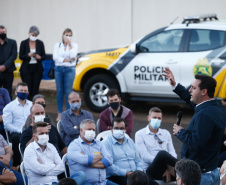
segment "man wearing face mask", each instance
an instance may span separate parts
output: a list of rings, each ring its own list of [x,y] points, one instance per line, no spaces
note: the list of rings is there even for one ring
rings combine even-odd
[[[30,109],[32,105],[32,101],[27,100],[28,94],[28,87],[26,83],[22,82],[17,84],[15,94],[17,97],[16,99],[5,106],[3,110],[3,121],[5,129],[9,132],[9,138],[12,143],[12,148],[14,153],[13,158],[13,169],[17,171],[17,168],[20,164],[21,162],[19,150],[18,146],[20,141],[21,132],[21,128],[25,123],[26,120],[30,113]]]
[[[42,94],[38,94],[34,96],[32,100],[32,105],[37,104],[38,104],[42,105],[45,110],[46,104],[45,98]],[[28,117],[25,123],[25,128],[27,128],[32,124],[32,120],[31,116],[28,116]],[[45,115],[48,119],[49,117],[49,121],[51,122],[48,122],[52,125],[55,125],[52,118],[47,115]]]
[[[106,180],[106,168],[112,165],[112,158],[106,149],[103,143],[100,141],[94,139],[95,135],[95,125],[94,121],[90,119],[85,119],[87,120],[83,120],[80,124],[80,137],[71,142],[71,143],[68,148],[67,159],[68,159],[68,163],[71,175],[81,170],[82,171],[86,174],[86,179],[84,183],[87,185],[93,184],[94,185],[115,185],[115,183]]]
[[[121,99],[120,94],[117,89],[110,89],[107,94],[108,102],[108,104],[111,106],[100,113],[100,132],[101,132],[112,129],[112,122],[115,117],[119,117],[124,118],[127,124],[126,132],[131,138],[132,129],[133,131],[133,112],[129,109],[126,107],[120,104],[121,103]]]
[[[38,104],[34,104],[31,108],[31,112],[30,116],[32,120],[32,122],[30,126],[22,132],[21,138],[20,140],[22,153],[28,145],[32,142],[34,141],[34,137],[32,137],[32,129],[38,121],[39,122],[43,122],[45,117],[45,111],[42,105]],[[53,144],[60,155],[63,156],[66,152],[67,154],[67,148],[60,135],[57,130],[55,126],[51,125],[48,124],[49,132],[49,143]]]
[[[64,172],[64,165],[56,149],[52,144],[48,142],[49,140],[49,130],[46,123],[42,122],[38,122],[32,129],[34,141],[25,149],[24,156],[24,164],[26,172],[26,174],[28,178],[28,184],[33,185],[47,184],[51,185],[56,185],[58,181],[57,175],[58,175],[63,172]],[[85,178],[85,174],[83,172],[79,172],[73,176],[71,176],[79,185],[83,184],[83,182]]]
[[[61,118],[62,132],[61,134],[64,141],[67,146],[75,139],[79,137],[80,132],[80,128],[79,125],[83,119],[89,119],[94,120],[94,119],[91,113],[85,110],[81,109],[81,99],[78,93],[77,93],[73,91],[69,94],[68,98],[68,102],[70,106],[70,109],[67,110],[61,114]]]
[[[127,177],[135,171],[138,170],[143,170],[142,162],[139,156],[138,152],[132,139],[128,137],[129,136],[125,137],[126,125],[125,120],[122,118],[117,117],[113,119],[112,124],[113,128],[112,129],[112,135],[108,136],[108,138],[103,141],[106,148],[111,155],[113,159],[113,165],[108,167],[106,170],[107,172],[107,178],[111,181],[121,185],[127,185]]]
[[[3,87],[7,89],[12,100],[12,85],[14,77],[13,72],[16,68],[14,62],[16,60],[17,56],[17,46],[16,41],[11,39],[7,38],[7,32],[6,28],[2,25],[0,25],[0,87]]]
[[[135,141],[138,151],[143,162],[144,170],[146,170],[150,183],[154,185],[157,184],[153,179],[157,180],[161,180],[164,175],[166,182],[170,182],[175,175],[173,168],[177,160],[177,155],[173,146],[171,134],[166,130],[160,128],[162,119],[162,111],[158,107],[154,107],[150,109],[149,114],[147,118],[149,123],[146,127],[136,132],[135,137]]]

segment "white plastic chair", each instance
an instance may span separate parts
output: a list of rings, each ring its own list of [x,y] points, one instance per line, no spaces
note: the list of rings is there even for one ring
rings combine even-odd
[[[64,163],[65,175],[66,179],[68,176],[66,168],[66,162],[68,161],[67,158],[67,154],[66,154],[62,157],[63,165]]]
[[[61,135],[62,129],[61,121],[60,119],[57,123],[57,129],[60,135]]]
[[[25,178],[26,174],[24,166],[24,165],[23,161],[20,166],[20,168],[22,176],[24,183],[24,185],[27,185]]]
[[[108,136],[112,134],[112,131],[111,130],[108,130],[104,131],[98,134],[96,138],[96,140],[101,140],[99,141],[105,140]]]
[[[108,130],[104,131],[98,134],[96,138],[96,140],[98,140],[102,141],[106,139],[109,135],[112,135],[112,131],[111,130]],[[129,138],[128,134],[125,133],[125,137]]]
[[[25,123],[21,128],[21,134],[26,128],[25,127]]]
[[[7,141],[10,147],[12,148],[12,144],[9,140],[9,137],[8,132],[5,128],[5,130]]]
[[[98,119],[96,123],[96,130],[97,136],[100,132],[100,119]]]
[[[22,160],[23,158],[23,153],[22,153],[20,145],[21,145],[19,142],[19,148],[18,146],[19,150],[19,151],[21,155]]]

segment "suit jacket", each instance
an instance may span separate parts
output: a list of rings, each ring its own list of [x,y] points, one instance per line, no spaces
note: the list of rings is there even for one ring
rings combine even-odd
[[[22,67],[21,65],[20,71],[22,74],[26,74],[28,70],[29,63],[31,59],[32,58],[28,56],[28,54],[30,51],[29,43],[29,39],[25,39],[27,40],[22,41],[20,47],[19,57],[22,61],[23,59]],[[42,74],[44,70],[43,66],[42,65],[42,61],[44,60],[46,56],[45,54],[45,50],[43,42],[39,40],[36,40],[36,53],[40,55],[41,56],[41,60],[37,60],[37,64],[38,66],[37,71]]]
[[[16,69],[14,61],[16,60],[17,56],[17,46],[16,41],[11,39],[7,38],[4,44],[3,50],[4,54],[4,61],[3,65],[5,65],[6,69],[4,72],[12,72]]]
[[[224,108],[215,100],[211,100],[204,102],[199,105],[195,107],[195,112],[188,126],[187,130],[181,129],[177,134],[177,138],[181,140],[183,144],[181,151],[181,158],[185,157],[195,161],[199,164],[202,172],[203,173],[216,169],[218,164],[218,157],[226,123],[226,112]],[[196,105],[190,102],[190,94],[187,89],[186,89],[181,85],[179,83],[174,92],[175,92],[191,106],[193,107]]]

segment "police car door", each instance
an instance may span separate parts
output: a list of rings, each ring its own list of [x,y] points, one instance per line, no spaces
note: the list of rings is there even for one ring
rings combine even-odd
[[[188,40],[188,44],[186,50],[188,52],[184,52],[184,55],[183,60],[181,64],[182,68],[181,69],[181,81],[177,81],[183,84],[184,86],[189,88],[193,79],[195,74],[203,74],[215,77],[217,77],[217,75],[223,68],[226,64],[225,60],[221,60],[221,55],[226,52],[225,39],[225,31],[214,30],[206,29],[191,29],[190,31],[190,35]]]
[[[137,44],[138,54],[129,62],[128,66],[124,69],[124,73],[127,86],[128,92],[139,95],[140,94],[150,96],[148,95],[160,96],[165,95],[169,97],[175,96],[168,82],[167,78],[161,75],[164,67],[168,66],[172,70],[174,74],[176,79],[180,80],[180,62],[182,58],[180,50],[184,31],[183,29],[176,29],[172,30],[165,30],[149,37],[146,37]]]

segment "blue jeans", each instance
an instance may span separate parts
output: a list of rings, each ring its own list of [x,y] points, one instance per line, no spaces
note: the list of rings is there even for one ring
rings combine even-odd
[[[211,173],[202,173],[201,180],[201,181],[200,185],[216,185],[220,177],[220,173],[217,167],[216,169],[211,171]]]
[[[69,103],[68,102],[68,96],[71,91],[72,93],[72,88],[75,76],[75,66],[71,67],[56,66],[55,69],[55,77],[57,93],[57,105],[58,113],[62,113],[63,111],[63,105],[64,97],[65,95],[66,103],[66,109],[69,109],[70,107]]]

